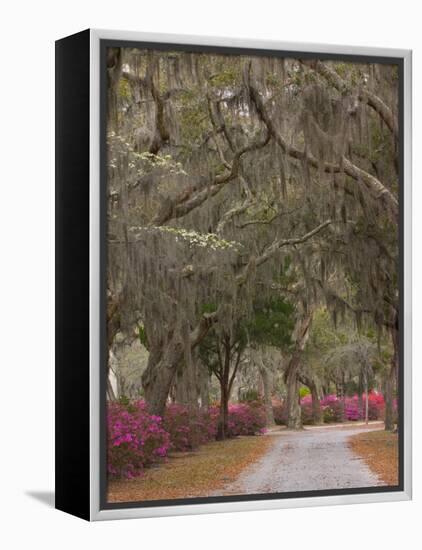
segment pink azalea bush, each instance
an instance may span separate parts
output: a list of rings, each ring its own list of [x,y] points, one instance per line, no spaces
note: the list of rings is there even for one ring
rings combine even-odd
[[[108,443],[107,464],[109,477],[117,477],[132,478],[140,475],[145,467],[166,456],[170,445],[170,438],[168,432],[162,427],[162,419],[158,416],[148,414],[145,405],[142,401],[137,401],[127,406],[117,402],[112,402],[108,404],[107,424],[108,428]]]
[[[274,420],[277,425],[286,425],[287,423],[287,413],[285,405],[285,401],[278,401],[274,402],[273,400],[273,412]]]
[[[343,421],[343,400],[339,398],[334,394],[329,394],[323,398],[320,402],[324,422],[329,423],[335,423]]]
[[[351,398],[346,398],[345,404],[344,413],[345,418],[349,421],[357,421],[362,419],[365,417],[364,410],[364,404],[362,411],[359,404],[358,396],[354,396]]]
[[[377,392],[370,392],[368,402],[368,412],[369,420],[376,420],[384,418],[385,408],[385,404],[383,395]],[[393,403],[393,408],[396,413],[397,411],[397,402],[395,399]],[[363,407],[365,407],[365,397],[363,397]]]
[[[302,423],[305,424],[313,424],[312,405],[312,400],[311,395],[305,395],[301,400],[301,413]]]
[[[329,394],[320,400],[323,421],[327,423],[333,423],[345,421],[356,421],[365,419],[365,406],[366,398],[363,393],[361,405],[357,394],[344,400],[333,394]],[[368,414],[369,420],[381,420],[384,416],[385,406],[383,394],[373,391],[369,392],[368,407]],[[308,395],[301,399],[301,411],[303,424],[313,424],[312,411],[312,397]],[[287,424],[287,413],[284,402],[278,402],[273,405],[274,416],[276,424]],[[398,407],[395,401],[394,408]]]
[[[249,403],[229,404],[228,425],[228,431],[229,437],[244,435],[253,435],[265,433],[266,419],[265,409],[262,404],[258,402],[253,402]]]
[[[216,439],[219,411],[219,406],[211,407],[207,410],[190,408],[180,404],[169,404],[166,408],[163,418],[148,413],[147,406],[143,400],[128,402],[109,402],[107,414],[108,440],[108,457],[107,461],[108,475],[112,478],[125,478],[129,479],[142,475],[144,468],[161,461],[172,451],[188,451]],[[228,433],[229,437],[260,434],[265,431],[266,417],[264,407],[259,403],[229,404]]]
[[[171,404],[167,406],[163,421],[164,429],[170,434],[170,451],[185,451],[192,450],[203,444],[215,439],[217,431],[217,422],[215,413],[211,410],[193,409],[181,404]]]
[[[325,422],[341,422],[343,419],[343,408],[344,410],[344,420],[351,421],[363,420],[365,416],[366,394],[362,395],[361,403],[359,403],[359,398],[356,393],[353,397],[348,397],[344,400],[338,398],[334,395],[328,395],[321,401],[321,405]],[[383,420],[385,407],[384,398],[382,394],[371,390],[368,397],[368,416],[369,420]]]

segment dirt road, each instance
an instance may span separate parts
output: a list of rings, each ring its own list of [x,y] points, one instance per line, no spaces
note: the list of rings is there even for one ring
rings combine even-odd
[[[367,487],[385,484],[368,468],[363,460],[353,453],[348,445],[349,437],[362,431],[383,429],[382,423],[372,423],[367,427],[363,424],[345,426],[341,425],[325,427],[309,427],[301,431],[292,432],[285,430],[272,431],[264,437],[275,437],[273,446],[260,460],[245,470],[235,482],[220,490],[218,494],[259,494],[273,492],[282,492]]]

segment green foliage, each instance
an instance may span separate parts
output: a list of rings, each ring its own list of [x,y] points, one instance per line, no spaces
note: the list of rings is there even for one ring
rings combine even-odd
[[[129,83],[127,79],[123,78],[121,78],[119,82],[119,86],[118,91],[122,99],[129,101],[131,98],[131,92]]]
[[[130,401],[128,397],[124,395],[123,395],[121,396],[120,397],[118,401],[121,406],[126,407],[129,405]]]
[[[301,386],[299,390],[299,395],[301,399],[306,396],[310,394],[311,393],[309,389],[305,386]]]
[[[261,345],[270,345],[282,349],[288,349],[291,343],[291,336],[294,326],[294,306],[290,303],[280,298],[273,298],[267,302],[255,304],[254,311],[252,319],[248,322],[246,327],[250,340]]]
[[[205,99],[192,91],[187,91],[181,94],[179,111],[181,132],[182,140],[187,153],[190,151],[189,145],[192,146],[196,143],[201,140],[204,134],[209,127],[207,105]]]
[[[233,67],[229,67],[216,74],[211,76],[209,80],[212,86],[217,88],[226,87],[231,87],[236,85],[236,83],[239,79],[239,72]]]
[[[347,74],[348,66],[346,63],[342,62],[343,63],[336,63],[335,65],[335,69],[338,74],[342,77],[344,78]]]
[[[321,307],[316,310],[313,317],[312,331],[308,345],[307,350],[310,356],[317,354],[324,354],[336,347],[344,345],[348,342],[349,334],[354,332],[355,328],[351,319],[345,320],[341,327],[337,328],[333,322],[332,317],[327,308]]]
[[[146,348],[145,349],[149,350],[149,346],[145,329],[143,325],[138,325],[138,334],[139,340],[142,346]]]
[[[249,389],[242,392],[240,400],[242,402],[258,402],[260,397],[258,391],[255,389]]]
[[[359,376],[367,375],[369,388],[378,386],[391,360],[391,344],[387,335],[383,335],[378,349],[378,333],[374,328],[372,324],[368,326],[363,325],[358,333],[353,317],[347,317],[336,327],[333,323],[329,311],[325,308],[318,308],[315,313],[313,320],[312,331],[304,353],[304,361],[312,371],[314,375],[328,386],[332,383],[345,383],[344,390],[348,396],[363,391],[359,386]]]
[[[207,313],[214,313],[216,310],[217,312],[217,304],[213,303],[203,303],[201,307],[201,312],[202,314]]]
[[[134,413],[136,410],[136,406],[135,408],[131,399],[125,395],[121,395],[117,401],[118,404],[123,408],[130,413]]]
[[[266,85],[269,87],[271,87],[275,88],[281,85],[281,81],[280,76],[274,73],[268,73],[266,77]]]

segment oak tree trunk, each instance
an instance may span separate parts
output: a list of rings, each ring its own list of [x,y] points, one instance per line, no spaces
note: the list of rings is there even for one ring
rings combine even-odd
[[[147,367],[142,376],[142,384],[144,391],[145,400],[151,413],[160,416],[164,414],[166,402],[173,382],[176,374],[177,368],[183,358],[183,344],[179,341],[170,341],[163,350],[159,347],[152,348],[149,355]]]
[[[272,373],[264,366],[263,361],[259,369],[260,374],[263,388],[264,404],[266,416],[266,422],[268,426],[273,426],[275,423],[272,404],[272,384],[273,386]]]
[[[391,329],[391,334],[393,345],[393,355],[389,371],[388,371],[385,383],[385,431],[393,431],[395,427],[394,416],[394,391],[397,380],[399,353],[399,343],[398,320],[398,316],[396,316],[396,320],[394,328]]]
[[[218,423],[216,439],[219,440],[223,440],[227,438],[228,434],[228,406],[229,400],[228,389],[226,385],[223,381],[220,385],[221,398],[220,399],[220,413]]]
[[[230,337],[225,336],[223,342],[224,355],[222,369],[220,376],[220,413],[217,430],[217,439],[222,440],[226,438],[228,434],[228,406],[230,395],[230,350],[231,352],[230,343]]]
[[[311,380],[309,388],[311,392],[312,402],[312,416],[314,425],[318,425],[322,423],[322,412],[319,398],[316,383]]]
[[[287,386],[286,406],[287,414],[287,429],[302,429],[301,413],[299,393],[299,380],[298,378],[302,355],[309,335],[309,331],[312,319],[313,311],[309,310],[306,314],[298,323],[295,330],[296,335],[295,342],[295,347],[294,351],[284,375],[284,379]]]
[[[150,352],[147,367],[142,376],[142,383],[145,399],[152,413],[161,416],[164,414],[166,402],[173,384],[177,369],[181,362],[188,359],[194,349],[206,335],[216,318],[215,314],[204,314],[196,327],[185,340],[190,340],[183,342],[180,337],[173,336],[168,342],[164,344],[160,341],[153,342],[152,335],[148,337],[150,344]],[[187,345],[191,348],[186,350]]]
[[[364,410],[363,393],[364,389],[363,378],[361,371],[359,374],[358,389],[358,399],[359,419],[363,419],[364,417]]]
[[[302,428],[301,413],[299,390],[298,372],[300,365],[300,356],[295,353],[289,364],[286,378],[287,392],[286,400],[287,418],[287,429],[297,430]]]
[[[312,403],[312,420],[314,425],[318,425],[322,423],[322,413],[318,391],[317,385],[315,381],[310,377],[304,374],[300,374],[299,378],[302,383],[309,388],[311,393]]]
[[[210,376],[208,368],[198,357],[197,360],[197,367],[199,382],[199,390],[201,407],[208,410],[209,404],[209,392]]]
[[[191,408],[198,408],[199,387],[197,366],[196,357],[197,354],[191,351],[187,353],[185,348],[185,360],[181,362],[177,370],[177,374],[175,378],[175,391],[176,401],[180,403],[188,406]]]

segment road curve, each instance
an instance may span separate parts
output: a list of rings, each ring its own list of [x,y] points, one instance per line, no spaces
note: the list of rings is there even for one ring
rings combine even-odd
[[[242,473],[237,480],[218,492],[219,495],[276,493],[315,490],[324,490],[350,488],[360,488],[385,485],[369,468],[364,461],[352,452],[348,445],[348,440],[351,436],[365,431],[382,429],[382,423],[373,423],[367,427],[363,424],[342,426],[310,427],[300,431],[291,432],[286,430],[273,431],[264,436],[274,438],[274,443],[266,454]]]

